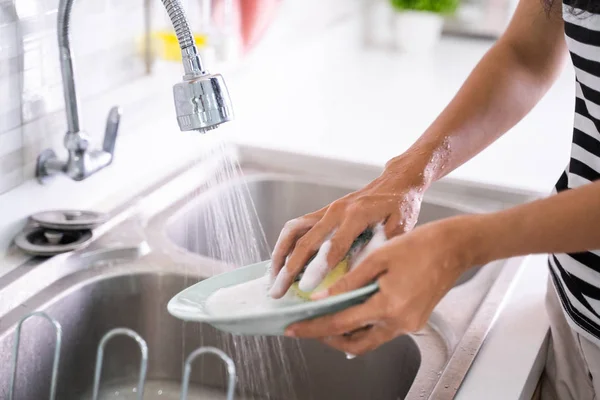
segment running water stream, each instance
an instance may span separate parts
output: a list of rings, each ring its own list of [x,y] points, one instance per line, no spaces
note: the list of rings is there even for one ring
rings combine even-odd
[[[196,208],[196,212],[189,212],[186,224],[186,240],[191,251],[195,250],[209,257],[223,262],[223,269],[212,273],[217,274],[235,268],[259,262],[270,258],[271,250],[262,227],[237,157],[228,148],[225,144],[221,143],[202,155],[202,159],[221,159],[222,163],[198,192],[199,197],[206,191],[219,190],[218,196]],[[234,336],[232,341],[230,335],[222,333],[221,348],[235,361],[238,378],[238,388],[243,388],[244,393],[239,393],[244,397],[261,393],[261,399],[279,399],[282,394],[286,400],[296,400],[292,380],[307,379],[306,365],[299,344],[295,341],[290,347],[289,339],[258,337]],[[186,323],[186,329],[196,329],[198,335],[202,335],[202,329],[209,329],[199,324]],[[277,386],[277,397],[267,389]],[[188,349],[182,346],[182,363]],[[291,376],[292,370],[303,376]],[[198,362],[198,368],[202,368],[204,363]],[[188,286],[195,282],[188,281]]]

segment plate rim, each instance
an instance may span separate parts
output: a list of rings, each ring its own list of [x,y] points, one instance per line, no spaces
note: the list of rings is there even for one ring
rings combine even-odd
[[[268,260],[242,267],[232,271],[228,271],[205,279],[181,291],[172,297],[167,305],[168,311],[177,318],[201,322],[214,323],[234,323],[267,318],[286,316],[331,306],[350,300],[368,295],[375,292],[379,289],[378,283],[374,282],[355,290],[326,298],[320,300],[308,301],[290,306],[266,311],[250,312],[243,314],[230,314],[226,316],[212,315],[206,312],[200,312],[196,313],[186,312],[180,313],[173,309],[181,296],[185,293],[202,284],[209,280],[226,275],[232,274],[241,269],[247,269],[258,268],[259,265],[266,265],[272,261]],[[239,282],[225,287],[230,287],[244,282]],[[211,291],[211,295],[216,291]],[[193,319],[188,318],[193,315]]]

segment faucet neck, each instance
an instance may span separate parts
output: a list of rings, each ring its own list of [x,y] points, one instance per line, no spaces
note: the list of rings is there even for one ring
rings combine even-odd
[[[182,53],[182,57],[185,73],[184,79],[191,79],[195,77],[201,76],[206,74],[201,61],[190,26],[182,6],[180,0],[161,0],[166,10],[175,31],[179,44]]]
[[[206,75],[207,71],[204,71],[201,60],[196,45],[193,45],[182,50],[182,60],[185,73],[184,80],[189,80],[201,76]]]
[[[60,0],[58,9],[57,28],[62,81],[63,81],[63,91],[65,102],[65,109],[67,117],[68,133],[78,133],[80,129],[77,100],[75,86],[69,36],[72,6],[74,0]]]

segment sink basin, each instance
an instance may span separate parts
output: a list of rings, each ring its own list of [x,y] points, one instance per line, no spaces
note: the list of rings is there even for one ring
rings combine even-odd
[[[244,174],[223,173],[223,164],[228,155],[219,152],[172,175],[113,212],[113,217],[94,233],[94,240],[87,248],[45,260],[33,260],[0,279],[0,400],[8,397],[11,347],[19,320],[34,311],[44,311],[61,323],[63,332],[57,400],[89,399],[97,347],[103,335],[115,327],[130,327],[147,341],[149,352],[148,376],[144,399],[178,399],[184,358],[200,346],[214,346],[226,352],[236,363],[238,399],[282,400],[381,399],[451,399],[457,391],[494,320],[523,260],[502,260],[475,269],[463,275],[452,290],[437,305],[423,330],[411,335],[402,336],[367,355],[351,360],[318,342],[268,337],[237,337],[220,332],[207,325],[181,322],[167,313],[166,305],[173,295],[200,280],[234,267],[267,259],[284,222],[317,209],[342,196],[361,187],[379,175],[381,168],[254,148],[236,147],[232,151]],[[530,200],[536,196],[447,180],[434,184],[425,195],[419,224],[465,213],[494,211]],[[24,323],[14,399],[27,400],[48,398],[55,336],[48,321],[33,318]],[[140,358],[138,347],[131,339],[118,337],[108,342],[102,374],[102,398],[134,398]],[[225,370],[219,359],[208,356],[194,363],[189,398],[224,399]],[[237,205],[233,213],[223,213],[231,202]]]
[[[244,338],[223,334],[208,326],[185,323],[169,316],[165,306],[169,299],[187,285],[186,275],[176,274],[139,273],[91,282],[40,308],[59,321],[63,329],[63,342],[57,398],[63,400],[81,400],[90,398],[97,346],[102,336],[115,327],[127,327],[136,331],[146,340],[149,350],[148,376],[145,399],[178,399],[184,357],[199,346],[215,346],[229,353],[237,362],[239,399],[358,399],[394,400],[406,396],[420,366],[420,352],[415,342],[408,336],[399,338],[367,356],[349,362],[344,355],[316,342],[277,338]],[[55,334],[46,320],[33,318],[24,323],[17,379],[15,400],[43,399],[48,397]],[[109,342],[106,348],[102,380],[105,398],[134,398],[140,358],[138,347],[131,339],[118,337]],[[196,361],[192,376],[190,398],[224,398],[225,377],[222,362],[214,356]],[[0,336],[0,398],[7,398],[12,335]],[[113,397],[117,391],[123,397]],[[8,323],[3,319],[2,328]]]
[[[256,173],[247,178],[225,182],[193,200],[174,215],[166,226],[166,235],[177,246],[189,252],[205,257],[243,266],[269,259],[271,252],[285,223],[290,220],[317,210],[346,195],[357,189],[356,187],[343,186],[290,176],[278,176]],[[437,204],[426,199],[422,205],[418,221],[418,225],[466,213],[461,207]],[[226,213],[223,203],[235,204],[233,198],[241,204],[234,209],[242,215],[247,211],[246,218],[240,223],[240,215],[230,215]],[[474,276],[481,268],[473,268],[462,275],[456,284],[462,284]],[[257,247],[257,252],[244,252],[242,246]],[[232,249],[237,239],[240,244],[239,252]],[[258,238],[257,242],[248,243],[248,238]],[[226,227],[218,235],[215,231]],[[215,221],[215,215],[219,215],[219,220]]]

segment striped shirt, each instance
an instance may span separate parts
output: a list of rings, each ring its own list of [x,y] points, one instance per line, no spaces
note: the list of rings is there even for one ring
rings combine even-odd
[[[576,98],[572,144],[570,162],[555,186],[555,191],[559,192],[578,187],[600,179],[600,14],[593,14],[585,10],[575,9],[570,6],[572,0],[563,0],[563,17],[565,28],[565,35],[576,77]],[[569,324],[577,333],[600,345],[600,250],[569,254],[554,254],[549,256],[550,272]]]

